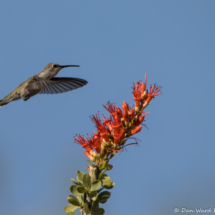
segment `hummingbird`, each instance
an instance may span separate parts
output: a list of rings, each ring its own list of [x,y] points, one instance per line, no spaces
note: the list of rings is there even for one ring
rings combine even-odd
[[[21,99],[25,101],[34,96],[37,94],[54,94],[61,93],[74,90],[78,88],[82,87],[88,83],[87,81],[79,78],[73,78],[67,77],[63,78],[59,77],[55,77],[59,72],[62,69],[68,67],[79,67],[79,65],[60,65],[56,63],[49,63],[44,69],[43,71],[31,77],[22,83],[9,94],[1,100],[0,101],[0,107],[4,106],[11,102],[11,101],[15,101]]]

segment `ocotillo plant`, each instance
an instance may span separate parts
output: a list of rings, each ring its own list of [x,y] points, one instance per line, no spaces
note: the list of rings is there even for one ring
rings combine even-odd
[[[74,184],[70,188],[71,193],[78,196],[69,195],[67,199],[70,204],[64,208],[68,215],[75,215],[74,211],[78,208],[80,209],[82,215],[102,215],[105,213],[104,209],[100,207],[99,203],[103,204],[110,198],[111,192],[102,190],[107,189],[112,189],[114,185],[113,181],[107,176],[106,171],[110,170],[114,167],[109,162],[115,155],[117,153],[121,152],[126,146],[139,143],[134,143],[126,144],[130,137],[141,131],[142,127],[141,125],[145,118],[145,114],[144,110],[149,104],[154,97],[161,94],[161,87],[159,87],[155,84],[150,86],[148,91],[146,87],[147,83],[147,73],[145,76],[145,82],[141,83],[140,81],[133,85],[133,95],[135,102],[134,108],[132,108],[125,102],[122,103],[122,109],[109,102],[103,107],[111,114],[109,118],[103,117],[105,116],[100,117],[99,113],[91,116],[90,118],[95,125],[97,130],[98,131],[91,136],[85,137],[77,134],[74,138],[76,143],[80,144],[85,149],[84,153],[89,159],[90,166],[86,167],[89,173],[86,174],[77,170],[77,180],[71,179]]]

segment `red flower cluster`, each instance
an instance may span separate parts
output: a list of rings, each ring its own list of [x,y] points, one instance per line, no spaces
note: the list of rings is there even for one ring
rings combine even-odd
[[[135,102],[135,108],[132,110],[126,102],[122,102],[122,110],[114,104],[109,102],[105,105],[103,105],[106,110],[110,113],[110,118],[108,119],[104,117],[101,120],[99,114],[93,115],[91,117],[92,122],[94,123],[97,129],[97,133],[95,133],[87,138],[83,136],[79,135],[74,136],[75,142],[81,145],[85,150],[85,155],[93,161],[100,162],[98,161],[108,160],[114,156],[116,152],[120,151],[126,142],[127,138],[141,131],[142,127],[140,124],[144,121],[145,116],[143,111],[144,109],[154,97],[161,94],[161,88],[156,85],[150,86],[150,91],[146,90],[147,80],[147,73],[145,76],[145,83],[140,81],[133,85],[133,95]]]

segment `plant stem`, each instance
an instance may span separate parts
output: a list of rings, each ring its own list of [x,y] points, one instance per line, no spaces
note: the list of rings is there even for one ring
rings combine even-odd
[[[91,178],[91,182],[96,181],[94,180],[98,179],[99,174],[100,172],[98,166],[92,167],[94,166],[87,166],[89,167],[84,168],[88,170],[89,174],[89,175]],[[84,193],[84,202],[86,202],[88,206],[89,210],[91,210],[92,204],[92,200],[90,194],[86,193],[85,195]],[[90,215],[85,213],[83,207],[81,210],[80,208],[81,214],[82,215]]]

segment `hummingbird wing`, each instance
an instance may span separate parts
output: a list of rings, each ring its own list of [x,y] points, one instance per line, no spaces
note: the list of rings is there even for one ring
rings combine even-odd
[[[78,88],[82,87],[88,83],[87,81],[82,79],[76,78],[61,78],[55,77],[48,80],[43,80],[37,81],[37,84],[44,87],[40,94],[54,94],[61,93],[74,90]]]

